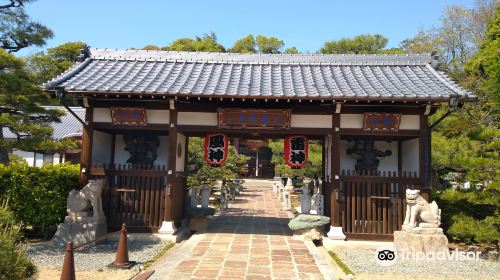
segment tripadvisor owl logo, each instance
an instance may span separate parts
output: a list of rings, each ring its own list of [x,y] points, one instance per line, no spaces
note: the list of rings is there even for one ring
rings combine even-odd
[[[378,247],[375,253],[375,258],[377,263],[382,266],[393,266],[397,259],[397,253],[394,247],[387,247],[383,246],[385,247]]]

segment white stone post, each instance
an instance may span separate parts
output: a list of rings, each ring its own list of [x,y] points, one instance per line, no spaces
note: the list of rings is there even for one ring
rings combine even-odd
[[[303,187],[302,188],[302,193],[300,197],[301,211],[302,214],[310,214],[311,208],[311,197],[309,187],[305,186]]]
[[[291,204],[290,193],[288,191],[284,191],[286,192],[283,192],[283,210],[287,210],[287,211],[291,210]]]
[[[201,192],[201,207],[204,208],[208,208],[209,198],[210,194],[210,190],[208,186],[208,185],[205,184]]]

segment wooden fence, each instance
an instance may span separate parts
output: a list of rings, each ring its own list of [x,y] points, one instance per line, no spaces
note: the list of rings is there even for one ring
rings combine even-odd
[[[145,165],[119,165],[93,166],[92,171],[93,177],[104,176],[107,182],[107,185],[103,192],[103,207],[107,217],[108,227],[110,230],[119,229],[123,223],[126,223],[130,231],[150,232],[155,231],[161,226],[161,222],[164,218],[165,210],[165,189],[167,174],[165,166]]]
[[[342,202],[340,217],[344,231],[352,237],[359,235],[365,238],[374,237],[388,238],[397,230],[401,230],[406,208],[405,193],[406,189],[419,189],[419,179],[415,173],[377,172],[379,173],[367,172],[360,175],[354,171],[347,171],[343,170],[341,177]]]

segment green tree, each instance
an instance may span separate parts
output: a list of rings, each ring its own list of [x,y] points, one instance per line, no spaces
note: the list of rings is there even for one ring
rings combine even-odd
[[[204,52],[225,52],[225,48],[217,42],[217,37],[215,33],[211,32],[210,34],[206,34],[202,37],[198,37],[198,36],[193,39],[189,38],[181,38],[174,41],[169,45],[162,48],[162,50],[179,51]]]
[[[27,58],[28,69],[34,73],[35,77],[35,81],[38,85],[48,81],[67,70],[77,61],[78,57],[81,53],[81,50],[87,46],[82,42],[69,42],[53,48],[49,48],[46,52],[39,52]]]
[[[256,41],[253,35],[251,34],[250,34],[245,37],[240,39],[235,42],[232,48],[228,49],[229,52],[236,53],[257,53],[256,45]]]
[[[495,101],[497,107],[500,106],[500,6],[497,6],[495,14],[492,18],[484,40],[480,46],[478,51],[466,65],[465,70],[476,82],[473,86],[482,96]]]
[[[50,142],[49,138],[52,131],[51,127],[47,126],[47,122],[56,122],[63,113],[58,110],[48,110],[40,105],[49,103],[49,96],[45,94],[35,84],[33,75],[25,69],[25,64],[23,60],[15,57],[4,50],[0,48],[0,111],[2,114],[0,116],[0,163],[8,164],[8,157],[7,148],[16,148],[27,149],[31,147],[43,148],[42,143]],[[6,141],[4,137],[4,128],[8,129],[17,137],[12,141]]]
[[[9,52],[16,52],[22,49],[33,45],[38,46],[43,46],[46,42],[46,40],[52,38],[53,34],[51,30],[39,23],[32,21],[25,12],[24,8],[24,4],[31,2],[31,0],[11,0],[9,4],[0,5],[0,47]]]
[[[287,54],[298,54],[299,52],[297,48],[296,47],[293,47],[285,49],[284,53]]]
[[[270,54],[278,54],[280,53],[284,46],[284,41],[279,39],[275,37],[268,37],[261,35],[257,35],[255,40],[257,48],[259,53]]]
[[[188,153],[188,165],[189,174],[187,180],[187,184],[188,188],[202,188],[205,184],[210,187],[214,186],[216,181],[226,179],[239,177],[241,170],[249,159],[247,156],[237,154],[234,147],[230,146],[228,150],[228,155],[226,163],[220,167],[213,167],[207,164],[204,158],[204,138],[191,137],[189,138]]]
[[[318,178],[322,176],[322,148],[321,144],[316,141],[309,141],[308,158],[307,164],[304,168],[298,169],[293,169],[284,163],[284,140],[273,140],[268,144],[272,151],[272,163],[275,164],[275,172],[276,176],[289,177],[289,178],[293,177],[306,178],[304,177],[313,178]]]
[[[329,41],[325,42],[323,47],[319,51],[319,53],[328,54],[373,54],[383,52],[383,48],[387,45],[388,39],[380,34],[370,35],[369,33],[364,35],[359,35],[352,38],[343,38],[339,40],[335,41]]]
[[[0,163],[9,164],[8,148],[23,148],[34,147],[43,148],[39,146],[48,144],[52,129],[46,125],[50,122],[59,121],[62,112],[55,110],[47,110],[40,105],[49,103],[49,98],[36,84],[36,79],[33,74],[26,70],[25,62],[9,53],[18,51],[25,47],[43,45],[47,39],[53,36],[52,32],[44,26],[29,19],[24,10],[23,4],[31,1],[14,0],[7,4],[0,7],[0,39],[1,45],[0,56]],[[13,141],[6,141],[4,133],[8,130],[17,137]]]
[[[155,45],[147,45],[143,47],[142,50],[161,50],[161,48]]]

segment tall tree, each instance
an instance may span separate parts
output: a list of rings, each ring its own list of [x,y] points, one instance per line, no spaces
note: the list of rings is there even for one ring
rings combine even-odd
[[[339,40],[328,41],[324,43],[324,46],[317,52],[325,54],[373,54],[383,52],[382,49],[386,46],[388,42],[387,38],[380,34],[371,35],[369,34],[365,34],[363,35],[359,35],[352,38],[343,38]]]
[[[464,65],[477,51],[485,36],[488,23],[494,12],[495,8],[498,4],[498,0],[476,0],[474,7],[468,8],[463,6],[455,5],[445,7],[439,25],[426,29],[419,30],[415,36],[401,42],[401,48],[407,52],[414,53],[418,53],[429,52],[437,50],[444,64],[442,68],[455,78],[459,79],[464,77],[457,77],[463,74],[464,69]]]
[[[35,79],[38,85],[50,80],[68,69],[77,61],[82,49],[87,46],[82,42],[69,42],[53,48],[49,48],[46,52],[39,52],[27,58],[27,66],[35,75]]]
[[[31,0],[10,0],[8,4],[0,5],[0,47],[10,52],[16,52],[22,49],[33,45],[38,46],[43,46],[46,42],[46,40],[53,37],[52,31],[43,25],[37,22],[31,20],[24,10],[24,4],[33,1]]]
[[[29,19],[24,10],[24,4],[31,1],[9,1],[10,4],[0,6],[0,42],[1,46],[0,51],[0,163],[8,164],[8,149],[15,147],[22,148],[33,147],[38,148],[49,139],[51,128],[47,126],[48,122],[58,121],[61,112],[57,110],[48,110],[40,105],[49,103],[49,97],[43,93],[37,85],[33,75],[27,71],[23,60],[15,57],[11,53],[33,45],[40,46],[44,44],[47,39],[52,37],[53,33],[46,27]],[[6,133],[12,133],[16,137],[12,140],[5,140]]]

